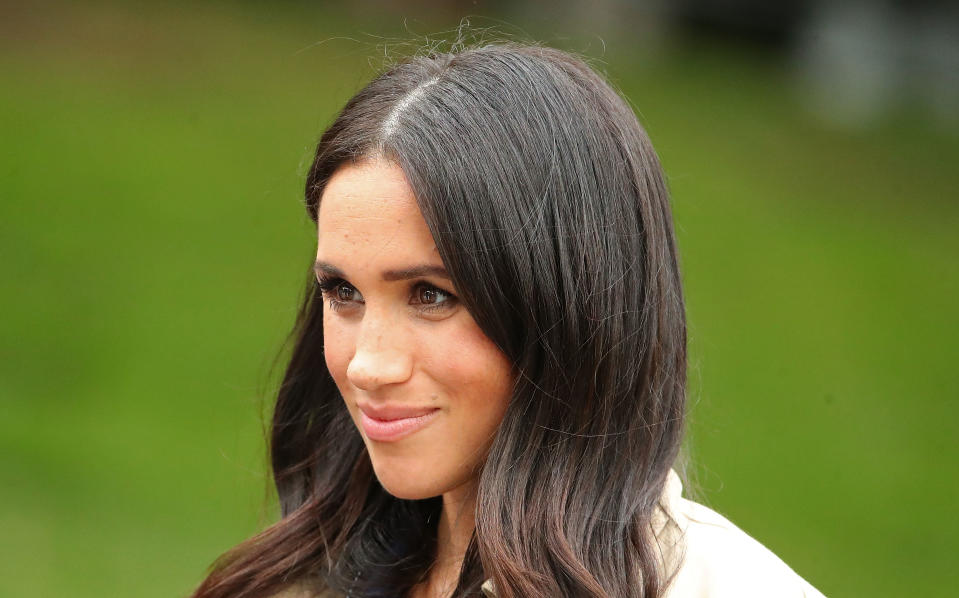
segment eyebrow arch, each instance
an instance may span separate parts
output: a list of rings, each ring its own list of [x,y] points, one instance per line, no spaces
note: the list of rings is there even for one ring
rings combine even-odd
[[[444,266],[424,264],[397,270],[389,270],[382,273],[381,278],[385,281],[396,281],[407,280],[427,276],[434,276],[450,280],[450,276]],[[341,278],[346,278],[341,270],[331,264],[317,260],[314,265],[314,270],[318,273],[324,273],[330,276]]]

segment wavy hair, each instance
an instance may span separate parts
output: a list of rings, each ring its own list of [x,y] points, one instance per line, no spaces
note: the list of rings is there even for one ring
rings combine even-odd
[[[306,208],[314,221],[325,185],[340,166],[372,157],[389,159],[403,169],[461,300],[482,330],[511,361],[519,378],[479,478],[474,531],[453,596],[477,596],[485,579],[492,579],[499,598],[576,596],[657,598],[668,581],[653,524],[668,474],[681,444],[685,408],[686,326],[676,246],[667,191],[658,158],[630,106],[600,75],[578,58],[548,47],[496,44],[403,60],[376,78],[350,100],[320,140],[306,184]],[[295,582],[317,594],[401,597],[425,577],[433,560],[441,500],[404,501],[388,494],[376,481],[366,449],[325,366],[323,354],[322,298],[312,277],[295,328],[295,346],[276,401],[271,434],[272,466],[282,512],[281,521],[222,556],[194,598],[267,596]]]

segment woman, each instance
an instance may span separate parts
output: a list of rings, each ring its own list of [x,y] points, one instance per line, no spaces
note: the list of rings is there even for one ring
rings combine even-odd
[[[663,174],[647,136],[622,98],[583,62],[555,49],[493,45],[409,60],[381,75],[351,99],[321,140],[306,185],[307,209],[319,228],[315,272],[296,326],[296,345],[276,403],[272,431],[272,460],[283,520],[226,555],[195,594],[196,598],[289,595],[355,596],[643,597],[819,595],[771,553],[715,513],[682,498],[673,467],[683,434],[687,335],[675,240]]]

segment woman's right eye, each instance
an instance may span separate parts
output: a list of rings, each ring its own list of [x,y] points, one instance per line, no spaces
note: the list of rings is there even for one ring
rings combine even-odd
[[[342,283],[336,287],[335,291],[338,299],[342,301],[352,301],[357,293],[355,289],[350,286],[348,286],[344,283]]]
[[[363,298],[357,289],[344,280],[340,279],[323,278],[318,280],[318,285],[324,297],[329,301],[330,307],[335,311],[348,304],[355,303],[363,303]]]

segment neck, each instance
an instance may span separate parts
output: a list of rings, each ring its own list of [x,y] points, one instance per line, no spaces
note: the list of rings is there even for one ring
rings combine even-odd
[[[475,505],[475,482],[471,482],[443,495],[443,504],[437,531],[437,543],[436,558],[427,579],[412,594],[418,597],[449,597],[456,587],[463,560],[475,527],[474,509]]]

